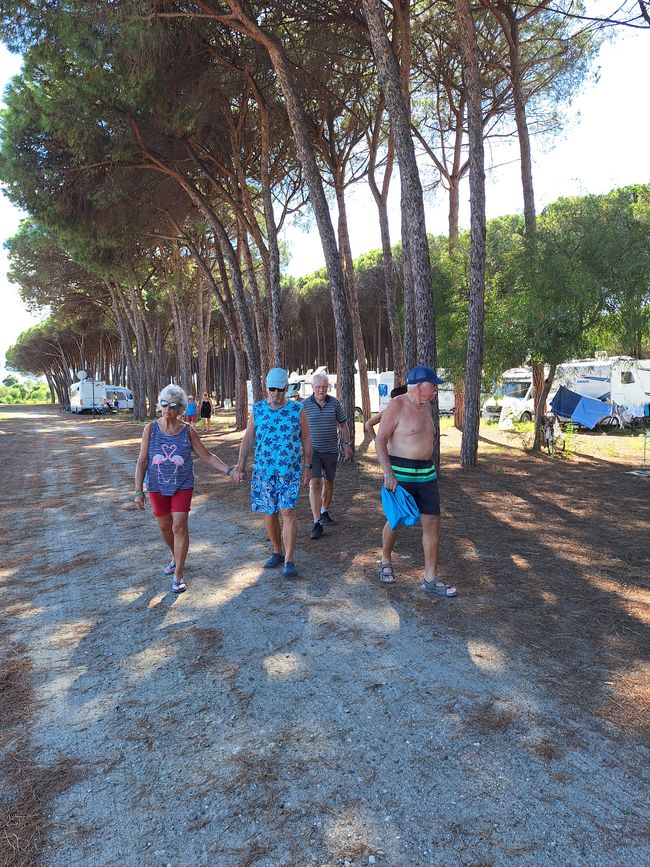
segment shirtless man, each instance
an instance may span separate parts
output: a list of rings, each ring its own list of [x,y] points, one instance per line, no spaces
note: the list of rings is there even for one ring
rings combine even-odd
[[[416,366],[407,373],[407,394],[393,398],[384,411],[375,443],[378,460],[384,471],[384,487],[393,492],[399,484],[413,496],[421,514],[422,536],[425,564],[425,574],[421,589],[429,596],[455,597],[458,590],[438,580],[437,567],[440,527],[440,509],[436,467],[432,462],[434,429],[429,403],[436,393],[438,384],[443,382],[430,367]],[[379,579],[384,583],[395,583],[395,578],[391,558],[397,535],[386,522],[382,536],[382,558],[379,570]]]

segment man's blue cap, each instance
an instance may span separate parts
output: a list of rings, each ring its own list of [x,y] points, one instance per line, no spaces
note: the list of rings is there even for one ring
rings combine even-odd
[[[407,376],[407,383],[410,385],[415,385],[420,383],[427,382],[438,385],[444,383],[443,379],[437,376],[433,369],[427,366],[417,366],[408,371]]]
[[[288,375],[286,370],[282,368],[273,368],[268,373],[266,379],[266,384],[267,388],[276,388],[283,389],[287,386],[288,380]]]

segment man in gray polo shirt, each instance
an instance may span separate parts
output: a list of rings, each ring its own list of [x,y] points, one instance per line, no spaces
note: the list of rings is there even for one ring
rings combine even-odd
[[[352,449],[350,433],[345,412],[340,402],[328,394],[329,380],[326,374],[315,374],[312,379],[313,395],[302,402],[308,419],[313,447],[312,460],[312,474],[309,486],[310,502],[314,521],[310,534],[311,539],[319,539],[323,534],[323,525],[332,525],[337,522],[329,515],[328,509],[332,499],[338,456],[338,427],[340,426],[343,438],[345,460],[352,459]]]

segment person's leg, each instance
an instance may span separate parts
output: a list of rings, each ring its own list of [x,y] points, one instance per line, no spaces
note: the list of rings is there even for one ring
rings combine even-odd
[[[310,504],[314,522],[315,523],[319,521],[321,512],[323,480],[319,477],[315,478],[312,477],[309,484],[309,494]]]
[[[174,579],[178,584],[183,584],[184,567],[189,545],[189,528],[188,524],[189,512],[173,512],[171,516],[172,518],[172,525],[174,545],[174,560],[176,564]]]
[[[295,508],[282,508],[281,511],[283,521],[282,532],[282,539],[284,544],[285,554],[285,563],[289,562],[293,562],[297,535],[297,520]]]
[[[174,547],[174,539],[172,523],[172,514],[168,512],[168,514],[156,517],[156,520],[160,529],[162,536],[170,551],[173,559],[175,554]]]
[[[282,554],[281,535],[281,530],[278,513],[272,514],[265,514],[265,524],[268,536],[273,548],[273,552],[277,554]]]
[[[328,511],[332,499],[334,487],[334,481],[323,477],[322,484],[321,511]]]
[[[422,540],[425,564],[425,581],[437,581],[437,571],[440,531],[440,515],[421,515],[422,532]]]

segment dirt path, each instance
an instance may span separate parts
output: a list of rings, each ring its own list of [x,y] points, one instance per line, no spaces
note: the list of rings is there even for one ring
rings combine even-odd
[[[302,493],[297,561],[304,578],[291,582],[259,568],[268,548],[260,519],[250,514],[247,492],[200,465],[191,521],[190,591],[176,599],[159,573],[166,559],[153,518],[134,511],[128,496],[141,428],[131,423],[62,417],[51,410],[10,410],[0,423],[4,457],[3,561],[0,567],[3,653],[0,720],[2,788],[0,863],[28,865],[217,865],[223,867],[330,865],[639,865],[650,861],[643,775],[647,769],[648,673],[650,480],[623,473],[639,463],[637,443],[581,439],[571,460],[533,458],[486,433],[480,470],[466,474],[450,464],[443,475],[443,577],[459,586],[457,600],[424,600],[417,588],[421,559],[417,531],[406,531],[397,558],[398,585],[386,589],[375,578],[380,528],[379,478],[370,454],[340,471],[333,511],[342,523],[317,542],[308,540],[307,497]],[[208,446],[232,462],[240,435],[220,432],[205,438]],[[445,432],[443,454],[458,452],[457,433]]]

